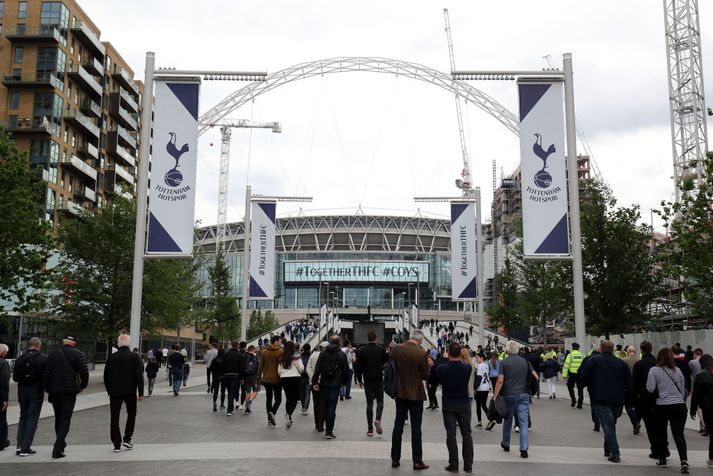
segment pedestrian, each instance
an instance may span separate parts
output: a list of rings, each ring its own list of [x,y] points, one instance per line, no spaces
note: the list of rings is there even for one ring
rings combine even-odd
[[[56,459],[65,457],[66,437],[69,431],[77,395],[88,386],[89,375],[84,353],[74,348],[77,340],[71,335],[66,335],[62,340],[62,347],[49,355],[43,375],[43,385],[48,395],[48,400],[53,406],[55,418],[55,428],[56,438],[51,456]]]
[[[227,407],[226,416],[232,416],[234,412],[236,399],[239,398],[239,388],[240,376],[239,369],[241,357],[239,350],[239,341],[232,341],[230,350],[223,355],[223,368],[224,370],[223,379],[227,392]]]
[[[691,418],[695,420],[697,413],[701,413],[703,422],[706,427],[713,428],[713,356],[706,354],[697,359],[700,364],[701,371],[696,374],[693,383],[693,389],[691,399],[691,405],[690,414]],[[708,457],[706,463],[709,468],[713,468],[713,438],[709,438],[708,449]]]
[[[325,419],[325,439],[335,439],[334,429],[336,414],[336,409],[341,388],[346,385],[350,377],[349,368],[346,354],[340,348],[340,338],[337,334],[330,337],[329,345],[320,354],[315,365],[314,373],[311,380],[314,388],[320,392],[320,400],[323,400]]]
[[[491,389],[494,391],[499,375],[500,365],[500,361],[496,352],[492,351],[490,354],[490,358],[488,364],[489,378],[491,382]]]
[[[340,390],[340,400],[348,400],[352,398],[350,394],[351,390],[352,380],[354,373],[354,369],[355,353],[351,342],[347,340],[344,346],[341,350],[345,353],[349,367],[349,377],[348,381]]]
[[[385,350],[381,345],[377,344],[377,334],[373,331],[369,331],[367,335],[368,344],[359,349],[356,354],[356,362],[362,374],[363,382],[362,386],[364,390],[367,405],[366,409],[367,427],[368,425],[367,436],[373,436],[373,429],[376,429],[377,434],[381,435],[383,431],[381,422],[384,405],[383,372],[384,366],[388,361],[388,357]],[[373,406],[375,400],[376,402],[376,416],[374,419]]]
[[[244,362],[242,365],[242,372],[241,376],[242,382],[242,391],[245,395],[245,405],[244,414],[251,414],[251,405],[257,395],[257,390],[256,377],[259,364],[258,358],[256,352],[258,351],[254,345],[250,345],[247,349]]]
[[[501,363],[500,371],[492,399],[496,400],[501,396],[505,399],[507,414],[503,422],[503,436],[501,444],[502,449],[506,452],[510,452],[510,438],[513,425],[513,416],[517,419],[516,424],[520,429],[519,437],[520,443],[520,454],[522,458],[528,458],[529,454],[528,430],[529,426],[529,403],[530,399],[529,382],[530,376],[535,379],[540,379],[528,362],[518,354],[519,346],[516,341],[508,341],[505,347],[506,357]]]
[[[158,364],[155,357],[152,357],[146,365],[145,367],[145,371],[148,383],[148,396],[152,396],[154,386],[158,371]]]
[[[9,403],[9,391],[10,371],[9,364],[5,358],[9,350],[8,346],[4,344],[0,344],[0,451],[8,447],[10,444],[8,437],[7,411]]]
[[[413,465],[413,470],[424,470],[429,467],[423,460],[421,427],[423,412],[423,403],[426,398],[423,382],[428,376],[428,369],[427,356],[421,346],[424,338],[422,331],[413,329],[410,334],[410,338],[406,343],[396,346],[391,352],[396,372],[396,381],[397,395],[395,400],[396,406],[396,412],[392,439],[391,456],[393,469],[400,466],[402,436],[406,419],[410,418],[411,428],[411,442]],[[459,354],[451,357],[459,358]]]
[[[472,370],[468,383],[468,393],[472,403],[475,393],[475,376],[477,372],[476,365],[474,361],[471,357],[469,349],[464,346],[461,349],[460,360],[464,363],[470,365]]]
[[[555,360],[551,354],[548,354],[544,363],[543,363],[541,368],[542,374],[546,382],[548,390],[548,395],[549,399],[556,399],[556,392],[555,381],[559,371],[559,363]]]
[[[633,398],[632,376],[626,363],[613,355],[614,345],[612,341],[606,340],[600,344],[601,353],[592,357],[582,365],[580,377],[583,386],[587,387],[590,392],[590,404],[594,407],[596,418],[604,435],[604,455],[611,462],[620,463],[620,451],[616,435],[616,421],[621,415],[625,404]]]
[[[633,389],[634,407],[637,415],[644,423],[651,450],[649,457],[653,459],[658,459],[655,435],[654,409],[655,403],[655,397],[647,391],[646,386],[649,372],[656,364],[656,358],[652,353],[652,346],[650,342],[646,341],[642,341],[639,347],[641,354],[640,360],[634,364],[632,372]],[[669,453],[667,448],[665,456],[668,457]]]
[[[186,387],[190,371],[190,365],[188,361],[185,361],[183,367],[183,377],[182,379],[183,387]]]
[[[285,425],[288,430],[293,424],[292,416],[299,399],[301,376],[304,371],[304,367],[302,363],[301,357],[293,341],[289,341],[285,343],[284,351],[281,357],[278,372],[281,386],[285,393],[286,403]]]
[[[700,360],[703,355],[703,350],[700,348],[696,348],[693,352],[693,358],[688,362],[690,370],[691,376],[691,381],[694,382],[696,377],[702,370]],[[708,432],[703,418],[701,410],[699,409],[697,414],[699,422],[699,432],[703,437],[708,436]]]
[[[32,450],[32,446],[44,398],[44,390],[42,384],[42,377],[47,361],[47,356],[41,352],[41,342],[39,338],[33,337],[28,340],[28,350],[16,360],[13,370],[13,380],[17,383],[18,401],[20,408],[20,416],[18,425],[16,454],[23,457],[34,455],[36,451]],[[0,442],[5,441],[0,438]]]
[[[110,398],[110,436],[114,447],[113,451],[117,453],[121,451],[122,446],[127,450],[133,449],[132,441],[137,411],[137,400],[142,402],[144,391],[143,368],[142,360],[139,355],[131,351],[131,336],[123,334],[118,337],[117,342],[118,351],[109,356],[105,365],[103,376],[104,386]],[[120,431],[119,420],[122,404],[126,406],[127,415],[123,439]]]
[[[456,474],[459,470],[458,446],[456,436],[457,428],[460,428],[463,447],[462,451],[464,472],[472,473],[474,453],[471,425],[471,401],[469,383],[471,381],[474,370],[472,366],[458,358],[462,351],[460,345],[455,342],[450,344],[448,351],[449,358],[447,363],[437,367],[438,379],[442,387],[442,408],[443,420],[446,433],[446,444],[449,456],[448,463],[445,470]]]
[[[689,474],[689,469],[687,459],[687,447],[684,434],[684,429],[687,416],[686,405],[687,392],[685,385],[685,377],[674,361],[674,355],[670,348],[662,348],[658,353],[656,359],[656,366],[649,371],[646,387],[649,392],[658,394],[654,411],[655,434],[658,459],[656,465],[660,467],[667,467],[667,461],[664,455],[668,445],[668,429],[669,423],[674,441],[679,454],[682,474]]]
[[[635,399],[631,398],[627,403],[625,407],[626,412],[632,424],[634,436],[640,434],[641,423],[641,419],[636,410]],[[639,360],[636,348],[631,345],[626,347],[625,351],[625,355],[622,359],[628,366],[633,377],[633,370],[635,365]]]
[[[310,379],[307,372],[307,366],[311,353],[311,347],[309,343],[305,343],[302,347],[301,352],[301,358],[304,369],[301,376],[300,387],[301,415],[307,415],[309,411],[309,406],[311,398],[310,383]]]
[[[426,382],[429,405],[425,408],[428,410],[434,410],[438,409],[437,391],[439,383],[436,370],[437,368],[434,357],[433,358],[430,354],[427,358],[429,368],[427,382]]]
[[[313,386],[311,389],[312,394],[313,412],[316,432],[324,432],[325,410],[325,401],[321,397],[321,391]],[[306,371],[311,382],[314,375],[316,364],[321,352],[328,347],[328,342],[325,341],[320,343],[319,347],[315,348],[310,357],[307,364]]]
[[[269,425],[276,427],[276,421],[275,416],[279,408],[282,401],[280,379],[278,372],[279,363],[284,351],[281,345],[283,340],[279,335],[275,335],[270,340],[271,344],[263,349],[259,356],[259,365],[257,373],[257,384],[258,392],[261,385],[265,386],[266,398],[266,408]]]
[[[174,345],[174,351],[168,356],[168,362],[170,381],[173,391],[174,396],[178,396],[183,379],[183,370],[185,362],[185,358],[180,350],[178,345]]]
[[[476,424],[476,428],[483,428],[482,421],[482,413],[487,413],[487,400],[491,387],[491,383],[489,379],[488,366],[485,362],[485,356],[482,352],[481,353],[476,354],[476,367],[474,381],[475,392],[474,396],[476,404],[476,412],[478,423]]]
[[[579,384],[579,370],[584,359],[584,355],[579,351],[580,345],[577,343],[572,343],[572,351],[567,355],[562,372],[563,378],[567,380],[567,387],[571,401],[571,407],[576,407],[581,410],[583,403],[583,386]],[[574,388],[577,387],[577,397],[575,398]]]
[[[225,403],[226,389],[224,379],[224,361],[225,349],[219,348],[215,358],[211,361],[210,368],[212,379],[212,390],[213,412],[218,412],[217,403],[217,398],[220,390],[220,408],[221,410],[225,409]]]
[[[211,393],[212,388],[211,383],[211,377],[212,373],[210,369],[211,364],[213,360],[217,357],[218,351],[217,346],[218,346],[217,342],[212,342],[209,349],[206,353],[205,360],[206,369],[207,387],[207,393]]]

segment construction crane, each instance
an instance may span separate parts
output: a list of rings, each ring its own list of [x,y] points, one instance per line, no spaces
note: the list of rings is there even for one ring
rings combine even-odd
[[[224,244],[227,225],[227,210],[228,188],[231,134],[233,128],[260,128],[271,129],[273,133],[281,133],[281,124],[278,122],[255,122],[244,119],[226,119],[220,122],[209,124],[209,127],[220,127],[221,137],[221,149],[219,179],[219,195],[217,227],[216,250]]]
[[[470,161],[465,138],[460,99],[458,89],[454,87],[455,95],[455,102],[459,133],[463,163],[463,168],[461,174],[461,178],[456,180],[456,186],[463,190],[463,194],[467,195],[472,186],[472,180],[470,166]],[[450,65],[451,71],[456,71],[454,53],[448,9],[444,8],[445,31],[446,33],[448,44]]]
[[[692,180],[694,184],[702,178],[707,143],[707,130],[700,28],[699,19],[698,0],[663,0],[665,24],[665,31],[672,147],[673,151],[674,181],[676,202],[680,200],[681,189],[684,182]]]

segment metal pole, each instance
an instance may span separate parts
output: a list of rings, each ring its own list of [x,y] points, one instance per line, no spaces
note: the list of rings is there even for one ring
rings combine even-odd
[[[578,183],[578,172],[576,160],[576,138],[572,59],[571,53],[564,53],[563,58],[564,82],[565,96],[567,159],[570,219],[571,232],[572,262],[574,297],[575,333],[577,341],[581,344],[585,343],[586,333],[584,306],[583,275],[581,241],[580,210]]]
[[[476,213],[477,217],[476,222],[476,257],[477,277],[476,275],[477,289],[478,316],[479,322],[479,343],[484,349],[485,318],[484,320],[484,266],[483,245],[481,203],[481,191],[479,186],[475,189],[476,201]]]
[[[20,314],[19,318],[19,322],[18,339],[15,355],[16,359],[20,357],[21,353],[21,343],[22,339],[23,323],[23,314]]]
[[[245,205],[244,228],[243,265],[242,274],[242,290],[241,313],[241,327],[240,340],[247,340],[247,331],[249,319],[248,310],[249,278],[250,243],[250,225],[251,201],[252,195],[251,190],[251,186],[247,184],[246,189]]]
[[[138,188],[137,193],[137,206],[135,228],[134,257],[133,268],[130,325],[130,336],[135,345],[140,345],[143,278],[143,259],[146,235],[146,226],[149,162],[150,158],[150,146],[152,123],[152,113],[155,54],[147,51],[146,55],[144,89],[142,99],[142,112],[141,121]]]

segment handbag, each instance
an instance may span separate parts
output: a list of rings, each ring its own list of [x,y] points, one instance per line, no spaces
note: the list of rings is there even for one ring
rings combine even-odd
[[[64,358],[67,363],[68,363],[74,374],[75,380],[75,388],[76,394],[77,394],[81,393],[82,389],[81,378],[79,374],[69,361],[63,349],[60,349],[60,352]]]
[[[668,372],[665,368],[663,370],[665,374],[669,377],[679,393],[680,395],[681,391],[680,388],[676,382],[673,378]],[[686,412],[687,414],[688,412],[688,408],[684,398],[684,405]]]

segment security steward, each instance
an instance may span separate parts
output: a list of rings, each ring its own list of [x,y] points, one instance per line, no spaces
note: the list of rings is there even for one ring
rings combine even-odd
[[[579,370],[583,360],[584,356],[579,350],[580,347],[578,343],[572,343],[572,350],[566,357],[562,372],[563,378],[567,379],[567,386],[571,400],[571,407],[576,407],[581,410],[583,403],[583,387],[577,383],[579,383]],[[575,398],[574,389],[576,385],[578,393],[576,400]]]

